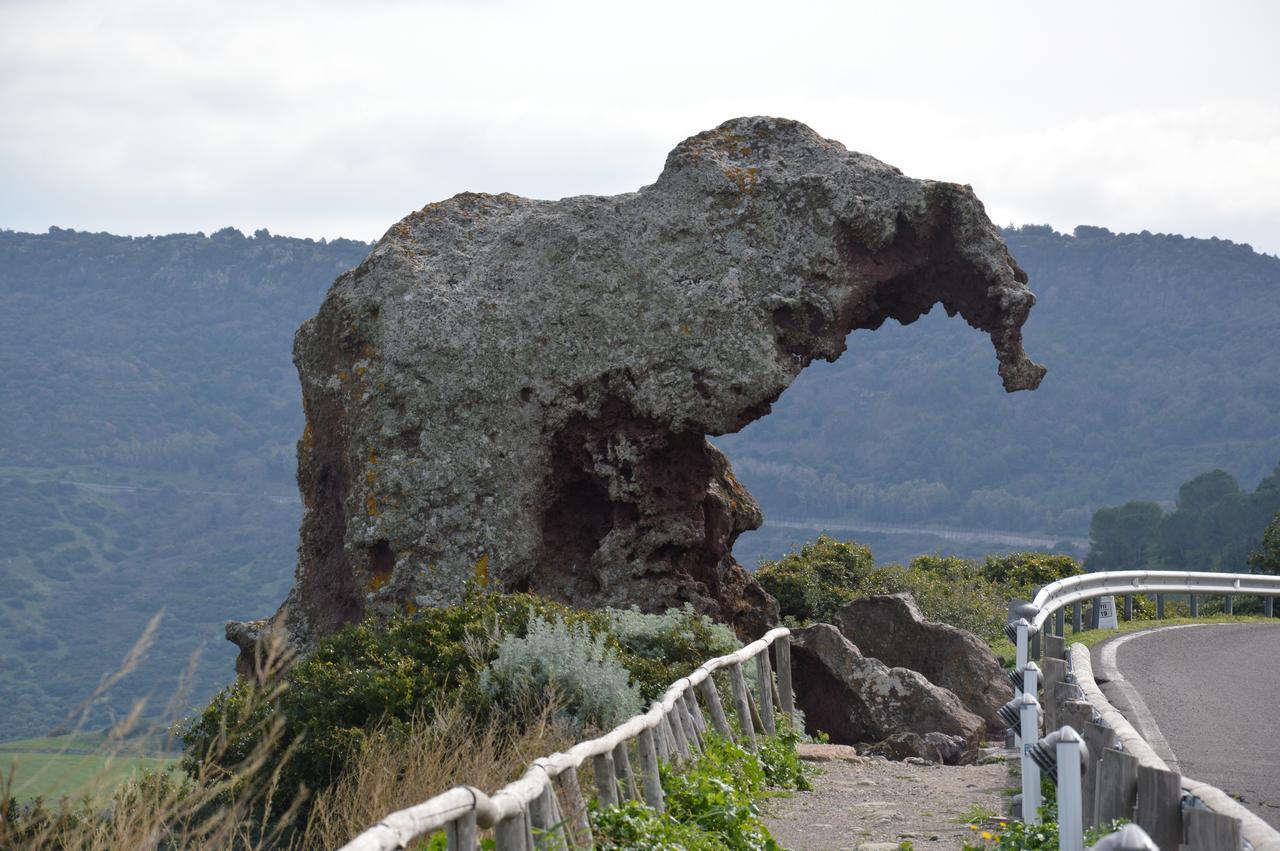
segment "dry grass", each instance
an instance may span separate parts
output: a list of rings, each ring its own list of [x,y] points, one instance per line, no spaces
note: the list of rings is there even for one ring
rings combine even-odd
[[[354,764],[333,786],[316,796],[296,848],[337,848],[389,813],[423,801],[454,786],[466,784],[491,792],[521,775],[534,759],[570,747],[576,739],[570,730],[555,720],[555,713],[550,706],[513,736],[493,724],[480,724],[457,705],[436,707],[429,722],[421,718],[412,723],[406,735],[374,735]]]
[[[77,851],[160,851],[289,851],[339,847],[390,812],[418,803],[461,783],[491,791],[520,776],[534,759],[571,746],[576,735],[556,719],[555,701],[543,699],[539,710],[525,713],[518,733],[502,723],[481,723],[456,703],[435,706],[404,728],[373,734],[351,766],[332,786],[307,800],[305,793],[292,801],[283,816],[268,820],[281,771],[288,759],[278,755],[284,733],[282,720],[274,720],[251,753],[229,770],[223,766],[235,732],[226,725],[193,777],[178,770],[149,774],[118,787],[107,805],[87,799],[44,810],[11,810],[8,804],[15,777],[0,777],[0,850],[67,849]],[[264,652],[244,713],[251,718],[253,707],[270,705],[278,695],[291,657],[279,645]],[[105,678],[86,705],[135,668],[155,630],[151,628],[116,673]],[[131,714],[113,728],[104,747],[113,747],[137,730],[144,707],[139,703]]]

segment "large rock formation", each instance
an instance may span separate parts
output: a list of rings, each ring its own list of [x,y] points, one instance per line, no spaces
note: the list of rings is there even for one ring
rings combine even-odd
[[[865,654],[894,667],[903,667],[919,672],[932,682],[954,692],[967,708],[984,719],[991,732],[1004,732],[1005,726],[996,713],[1014,694],[1002,665],[987,644],[973,634],[950,625],[925,620],[911,595],[905,594],[875,595],[850,602],[835,613],[833,620],[839,631]]]
[[[761,523],[760,510],[704,436],[733,432],[759,417],[813,358],[836,359],[850,330],[913,321],[937,303],[992,336],[1006,390],[1035,388],[1044,371],[1023,353],[1020,330],[1035,299],[969,186],[907,179],[897,169],[819,136],[803,124],[775,118],[741,118],[686,140],[672,151],[657,182],[634,193],[545,201],[465,193],[414,212],[390,229],[360,266],[337,279],[316,317],[303,324],[294,343],[307,417],[299,451],[299,482],[305,504],[296,585],[271,623],[300,647],[364,615],[456,600],[466,580],[479,576],[505,589],[530,589],[584,605],[637,604],[651,611],[687,601],[748,633],[759,629],[777,609],[731,556],[736,535]],[[247,650],[268,623],[232,624],[228,635]]]
[[[881,743],[900,733],[915,733],[923,739],[933,732],[957,738],[945,762],[973,762],[986,730],[982,718],[968,711],[953,692],[929,682],[921,673],[900,667],[890,667],[877,659],[866,657],[831,624],[816,624],[793,633],[792,644],[797,703],[804,713],[808,733],[827,732],[832,742],[842,744]]]

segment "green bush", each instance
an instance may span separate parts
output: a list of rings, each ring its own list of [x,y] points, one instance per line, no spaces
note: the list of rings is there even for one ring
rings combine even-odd
[[[803,544],[799,551],[786,554],[780,560],[763,562],[754,575],[761,586],[778,600],[781,615],[798,621],[829,621],[836,610],[851,600],[869,593],[876,593],[886,589],[877,581],[877,573],[871,549],[852,541],[838,541],[823,534],[815,542]]]
[[[741,646],[732,629],[696,612],[688,602],[682,609],[671,609],[661,615],[641,613],[637,608],[606,610],[609,621],[608,628],[619,649],[621,661],[631,673],[645,701],[655,701],[672,683],[709,659],[731,653]]]
[[[795,736],[760,737],[761,756],[754,755],[736,744],[710,733],[704,738],[704,752],[680,773],[663,765],[661,777],[667,811],[661,815],[633,802],[598,812],[594,818],[597,847],[620,849],[695,849],[699,851],[782,851],[762,821],[756,802],[768,788],[808,788],[794,749]]]
[[[502,636],[524,636],[531,620],[555,621],[572,626],[582,624],[594,633],[604,631],[607,620],[601,613],[578,610],[528,594],[498,595],[471,591],[459,605],[429,609],[379,625],[365,623],[351,626],[321,640],[309,656],[289,670],[279,696],[253,717],[244,717],[243,705],[250,688],[243,680],[219,692],[202,712],[185,723],[179,731],[185,747],[184,767],[191,771],[211,755],[229,770],[261,741],[269,717],[281,717],[285,727],[276,758],[282,763],[280,805],[286,805],[299,788],[322,789],[334,780],[376,726],[396,728],[444,698],[467,700],[479,715],[492,709],[478,686],[479,672],[496,657]],[[287,748],[292,748],[291,758],[283,760]]]
[[[631,676],[603,635],[596,635],[585,622],[571,625],[538,617],[530,621],[524,635],[507,635],[499,642],[496,656],[480,674],[479,689],[516,723],[520,723],[528,710],[536,711],[550,702],[558,704],[579,731],[589,728],[609,729],[641,710],[640,690],[630,682]]]
[[[1004,588],[1010,595],[1030,599],[1038,588],[1055,581],[1083,573],[1083,569],[1076,560],[1068,556],[1034,552],[1020,552],[1001,556],[988,556],[982,568],[984,576],[991,582]]]

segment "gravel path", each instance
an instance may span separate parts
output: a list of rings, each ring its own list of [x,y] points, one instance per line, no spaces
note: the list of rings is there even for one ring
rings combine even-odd
[[[853,755],[848,747],[802,745],[802,756],[823,772],[812,778],[813,790],[766,801],[764,820],[779,843],[792,851],[836,851],[840,849],[898,848],[902,841],[909,841],[917,849],[958,849],[973,833],[964,823],[976,808],[1003,815],[1009,800],[1006,791],[1012,784],[1006,762],[972,766],[919,765]]]

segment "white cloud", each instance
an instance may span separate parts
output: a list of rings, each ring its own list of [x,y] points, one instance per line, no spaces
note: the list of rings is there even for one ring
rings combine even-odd
[[[651,181],[677,140],[737,114],[785,114],[916,175],[972,183],[996,219],[1216,234],[1279,252],[1280,109],[1272,91],[1280,63],[1268,40],[1280,27],[1280,6],[1262,2],[1216,3],[1087,2],[1056,6],[1028,3],[719,3],[295,2],[264,4],[56,0],[0,3],[0,107],[7,120],[0,144],[0,226],[40,230],[49,224],[125,232],[268,227],[277,232],[374,238],[404,212],[466,188],[544,196],[625,191]]]

